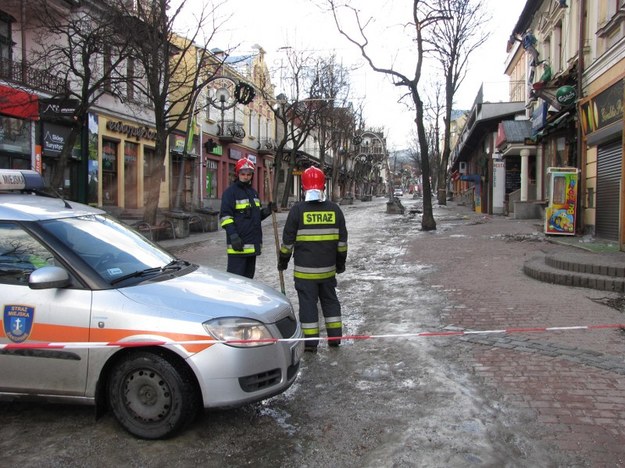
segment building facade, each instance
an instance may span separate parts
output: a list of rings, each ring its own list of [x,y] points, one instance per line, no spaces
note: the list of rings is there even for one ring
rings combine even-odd
[[[583,210],[582,226],[584,230],[602,238],[618,241],[621,250],[625,250],[625,200],[624,143],[623,138],[624,128],[623,109],[625,70],[625,0],[610,0],[603,2],[586,1],[580,2],[586,9],[580,42],[584,65],[581,71],[582,92],[578,104],[580,124],[582,184],[581,195]]]
[[[0,168],[31,168],[41,172],[49,181],[58,167],[65,167],[61,187],[53,187],[67,198],[102,207],[113,214],[140,217],[148,199],[149,175],[156,163],[156,134],[154,110],[139,88],[148,89],[138,61],[131,57],[117,63],[110,51],[99,52],[90,58],[104,70],[114,68],[119,83],[104,82],[94,101],[86,104],[77,98],[81,84],[77,76],[68,81],[58,78],[67,74],[37,68],[30,59],[46,51],[40,33],[47,28],[40,15],[29,14],[27,0],[9,0],[0,4]],[[217,50],[198,54],[198,46],[187,47],[189,39],[175,38],[172,50],[184,55],[185,71],[210,69],[196,85],[202,88],[186,109],[183,101],[180,109],[173,109],[172,114],[189,115],[175,124],[166,143],[166,157],[156,170],[161,174],[158,207],[161,211],[218,210],[223,191],[234,181],[234,166],[241,157],[252,159],[257,168],[253,183],[265,203],[269,198],[268,187],[271,179],[277,178],[279,191],[273,195],[274,201],[280,201],[286,188],[288,201],[299,200],[299,173],[311,164],[322,166],[328,176],[328,192],[334,193],[332,172],[343,170],[336,157],[339,144],[322,151],[320,142],[328,135],[320,135],[318,130],[306,131],[306,140],[293,152],[293,142],[287,141],[278,154],[278,142],[287,133],[277,124],[276,111],[281,102],[276,98],[262,47],[244,56],[229,56]],[[60,24],[87,12],[97,26],[97,15],[106,3],[54,0],[49,3]],[[59,162],[61,151],[72,146],[65,166]],[[70,144],[67,136],[78,126],[82,133]],[[281,171],[273,174],[277,156],[282,157]],[[81,105],[88,108],[79,122],[75,118]],[[288,124],[297,127],[297,118]],[[295,166],[288,165],[295,158]]]
[[[532,128],[531,140],[536,142],[537,161],[542,175],[538,198],[548,200],[552,197],[549,173],[555,168],[569,168],[578,172],[576,232],[619,242],[622,250],[625,239],[624,235],[623,156],[623,84],[625,64],[625,2],[621,0],[594,2],[586,0],[561,2],[529,0],[526,5],[513,32],[514,43],[511,47],[508,73],[515,79],[525,83],[527,108],[531,112]]]

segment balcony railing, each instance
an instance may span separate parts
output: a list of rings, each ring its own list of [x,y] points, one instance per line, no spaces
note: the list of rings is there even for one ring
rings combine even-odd
[[[0,59],[0,79],[15,83],[31,89],[46,92],[55,95],[67,95],[69,90],[69,85],[68,81],[53,75],[44,70],[40,70],[25,62],[19,62],[4,58]]]
[[[218,136],[222,142],[242,142],[246,135],[243,124],[235,121],[226,121],[218,126]]]
[[[375,143],[371,145],[362,144],[357,147],[359,155],[360,154],[382,154],[384,153],[383,148],[380,144]]]
[[[276,142],[271,138],[261,138],[258,142],[258,150],[259,154],[274,154],[276,150]]]

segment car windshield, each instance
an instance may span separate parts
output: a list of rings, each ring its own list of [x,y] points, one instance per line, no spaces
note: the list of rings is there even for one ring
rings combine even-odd
[[[105,215],[91,215],[79,217],[64,218],[46,221],[41,224],[44,229],[84,260],[88,264],[106,281],[115,284],[122,278],[129,277],[140,277],[142,272],[155,274],[160,272],[162,268],[176,263],[176,258],[148,241],[138,233],[126,226]]]

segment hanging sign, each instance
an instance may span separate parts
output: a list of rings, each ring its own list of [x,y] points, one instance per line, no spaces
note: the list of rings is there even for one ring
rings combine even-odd
[[[577,99],[577,95],[576,91],[574,87],[569,85],[565,85],[557,89],[556,94],[556,98],[557,102],[564,106],[569,106],[575,103],[576,99]]]

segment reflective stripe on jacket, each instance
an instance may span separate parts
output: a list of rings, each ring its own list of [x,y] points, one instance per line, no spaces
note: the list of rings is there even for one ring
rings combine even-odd
[[[319,281],[335,277],[337,258],[341,258],[344,263],[347,253],[347,232],[344,216],[340,208],[336,203],[327,200],[322,202],[301,202],[296,204],[290,209],[283,232],[281,255],[287,257],[294,256],[294,277],[301,279]]]
[[[222,197],[220,215],[220,225],[226,231],[227,243],[227,253],[230,255],[260,255],[262,243],[262,233],[261,222],[264,217],[261,211],[261,204],[258,193],[249,185],[236,181],[224,191]],[[239,235],[244,244],[244,251],[235,251],[231,245],[231,236],[235,234]]]

